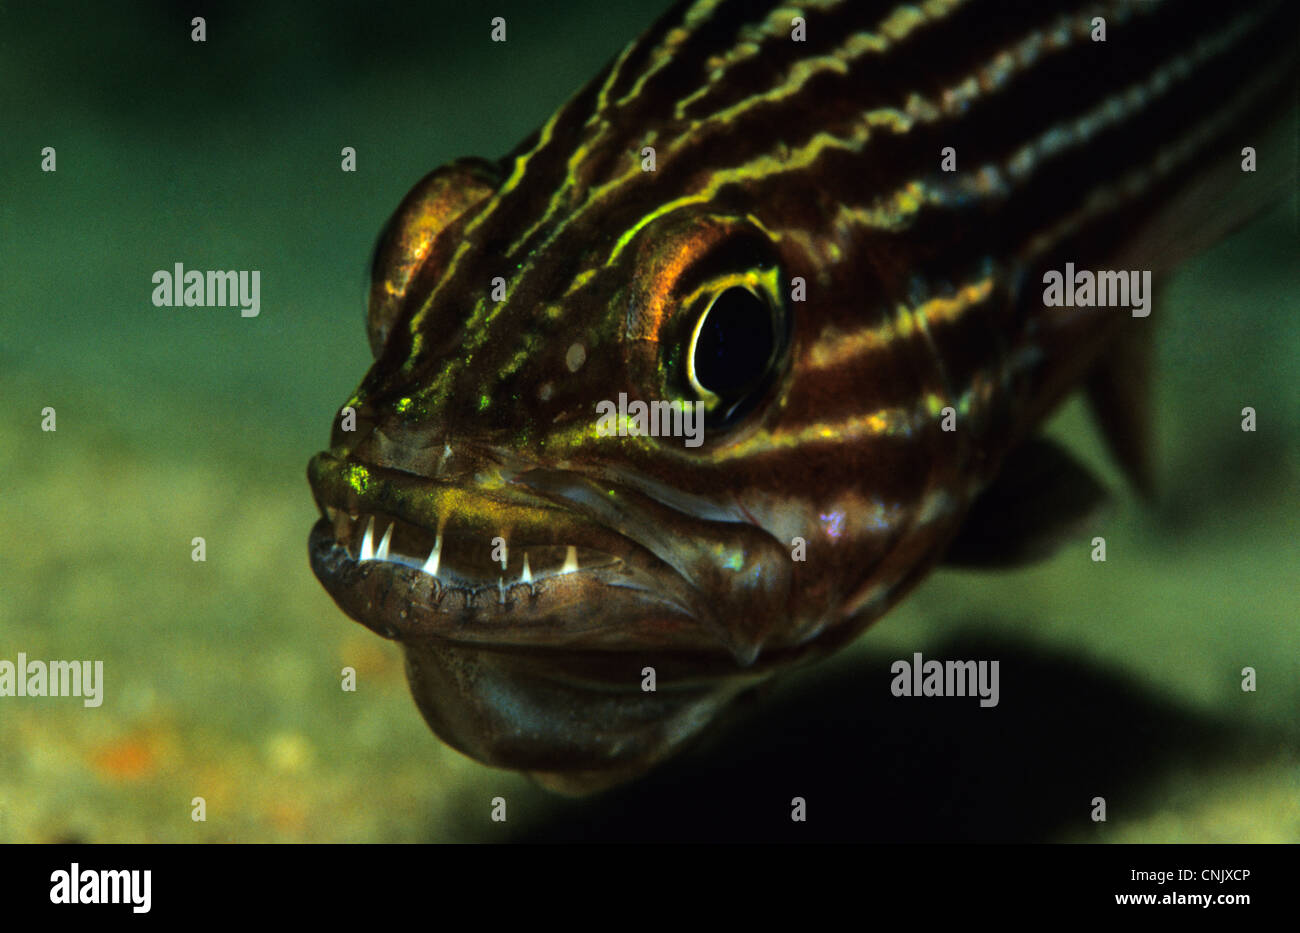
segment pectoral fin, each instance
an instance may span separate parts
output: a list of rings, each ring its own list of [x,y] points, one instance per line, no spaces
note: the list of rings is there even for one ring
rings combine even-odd
[[[996,480],[977,499],[943,560],[946,564],[974,568],[1010,567],[1030,563],[1050,557],[1063,543],[1079,539],[1109,498],[1105,490],[1091,473],[1054,442],[1037,437],[1022,444],[1007,459]]]

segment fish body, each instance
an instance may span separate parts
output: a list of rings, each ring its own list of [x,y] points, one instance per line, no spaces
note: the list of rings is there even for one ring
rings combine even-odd
[[[1114,307],[1044,305],[1044,270],[1163,270],[1275,199],[1294,154],[1260,148],[1274,170],[1242,178],[1242,151],[1285,114],[1297,73],[1295,8],[1281,1],[1210,5],[1151,2],[721,2],[676,5],[504,160],[461,159],[426,176],[400,205],[377,246],[367,325],[375,363],[336,419],[330,449],[312,459],[308,475],[322,515],[309,541],[313,570],[346,613],[405,648],[412,693],[433,730],[485,763],[529,771],[560,790],[586,791],[635,776],[680,748],[737,698],[784,668],[835,651],[900,600],[951,548],[976,502],[1055,405],[1150,328],[1151,320]],[[660,403],[666,431],[649,434],[627,402]],[[694,414],[703,420],[698,447],[680,436]]]

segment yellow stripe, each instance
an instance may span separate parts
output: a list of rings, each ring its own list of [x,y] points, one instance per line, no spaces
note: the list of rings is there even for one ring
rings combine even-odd
[[[1290,61],[1282,60],[1257,77],[1236,94],[1232,106],[1220,108],[1212,117],[1204,120],[1159,153],[1150,165],[1133,169],[1117,180],[1095,187],[1087,196],[1082,206],[1030,240],[1022,257],[1027,262],[1048,252],[1059,242],[1082,228],[1086,222],[1138,197],[1153,184],[1198,154],[1209,141],[1229,126],[1240,112],[1268,92],[1294,67]]]
[[[986,301],[993,292],[995,281],[991,275],[962,286],[953,297],[936,297],[912,309],[900,305],[896,310],[895,319],[867,328],[849,333],[823,333],[803,354],[800,372],[833,369],[849,363],[860,362],[860,358],[884,350],[897,338],[907,338],[917,331],[917,318],[924,318],[927,323],[947,325],[959,321],[967,310]]]
[[[940,21],[969,0],[931,0],[920,8],[908,3],[896,8],[882,20],[877,28],[879,32],[861,32],[853,34],[829,54],[799,60],[793,63],[786,81],[764,93],[752,96],[731,107],[711,114],[702,121],[695,121],[692,128],[706,121],[720,120],[724,122],[745,112],[755,105],[782,101],[800,93],[811,78],[824,72],[847,73],[849,65],[868,54],[883,54],[925,24]],[[757,54],[759,48],[751,43],[742,46],[730,53],[735,59],[717,67],[710,75],[710,82],[679,102],[675,109],[676,118],[683,119],[689,105],[717,87],[727,74],[726,66]],[[784,35],[788,35],[790,10],[778,9],[772,13],[766,26],[780,26]]]
[[[630,91],[617,101],[615,106],[622,107],[638,97],[648,80],[665,67],[672,59],[677,48],[687,40],[695,29],[708,20],[719,4],[720,0],[700,0],[687,11],[682,25],[674,28],[668,32],[660,46],[653,53],[657,58],[651,67],[642,72]]]

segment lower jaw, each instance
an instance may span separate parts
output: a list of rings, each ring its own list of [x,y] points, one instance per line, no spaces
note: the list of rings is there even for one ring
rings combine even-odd
[[[545,636],[545,617],[510,624],[508,612],[494,620],[490,601],[482,619],[439,612],[436,621],[422,621],[402,586],[392,586],[393,573],[379,564],[358,564],[335,546],[327,521],[313,528],[310,550],[313,569],[344,612],[379,634],[402,644],[412,696],[432,731],[445,742],[485,765],[527,772],[550,789],[569,794],[586,794],[637,778],[699,736],[738,696],[760,685],[802,653],[804,648],[769,653],[749,668],[742,666],[688,616],[648,611],[628,591],[610,587],[582,604],[598,604],[610,622],[590,629]],[[551,590],[548,603],[564,599]],[[400,567],[403,578],[419,574]]]
[[[590,793],[633,779],[678,751],[699,734],[740,695],[764,682],[772,672],[738,672],[731,676],[701,678],[688,659],[628,652],[592,657],[569,657],[562,661],[545,652],[526,652],[428,640],[403,643],[411,692],[428,725],[442,740],[484,764],[528,772],[550,789],[569,794]],[[650,675],[646,668],[654,668],[654,689],[647,689]]]

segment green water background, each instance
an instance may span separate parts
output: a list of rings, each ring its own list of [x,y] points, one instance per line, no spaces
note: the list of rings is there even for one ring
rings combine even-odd
[[[0,656],[104,660],[107,701],[94,710],[73,699],[0,699],[0,841],[468,841],[595,832],[612,817],[610,800],[561,802],[519,776],[480,767],[433,739],[409,699],[397,650],[345,618],[309,573],[304,542],[316,516],[304,475],[307,458],[326,443],[330,418],[370,362],[362,323],[368,255],[381,225],[415,179],[453,156],[507,152],[659,12],[660,2],[496,4],[510,25],[506,45],[488,42],[488,14],[463,6],[209,4],[207,43],[190,42],[191,9],[165,3],[129,5],[0,5],[0,477]],[[1050,427],[1116,491],[1105,565],[1092,562],[1083,543],[1034,568],[994,575],[940,572],[839,658],[788,679],[760,705],[726,754],[750,792],[787,806],[806,746],[783,751],[804,728],[824,753],[806,768],[843,769],[881,808],[902,807],[933,837],[1134,841],[1300,841],[1300,629],[1297,625],[1300,290],[1295,203],[1285,204],[1175,274],[1153,316],[1160,329],[1155,387],[1161,503],[1145,507],[1123,487],[1078,402],[1066,406]],[[1015,710],[1044,704],[1003,671],[1006,744],[939,748],[944,708],[899,714],[887,701],[888,660],[918,651],[938,658],[967,643],[1000,651],[1043,680],[1065,670],[1087,697],[1125,695],[1130,704],[1017,720]],[[192,269],[261,269],[261,316],[243,320],[236,309],[155,309],[150,275],[179,262]],[[706,752],[621,799],[628,834],[657,806],[700,815],[727,805],[699,775],[719,773]],[[1087,819],[1093,793],[1111,801],[1106,825]],[[509,824],[488,820],[490,798],[509,798]],[[1084,762],[1098,765],[1096,788],[1069,780]],[[58,173],[39,171],[41,147],[57,147]],[[339,171],[342,146],[357,148],[359,172]],[[358,669],[358,692],[339,690],[343,665]],[[1239,430],[1244,405],[1260,412],[1257,433]],[[782,711],[816,709],[818,733]],[[1242,693],[1240,670],[1258,669],[1259,691]],[[58,432],[39,430],[43,407],[57,409]],[[192,537],[207,539],[207,562],[190,560]],[[196,796],[207,800],[207,822],[190,820]],[[1032,765],[1046,748],[1064,767]]]

